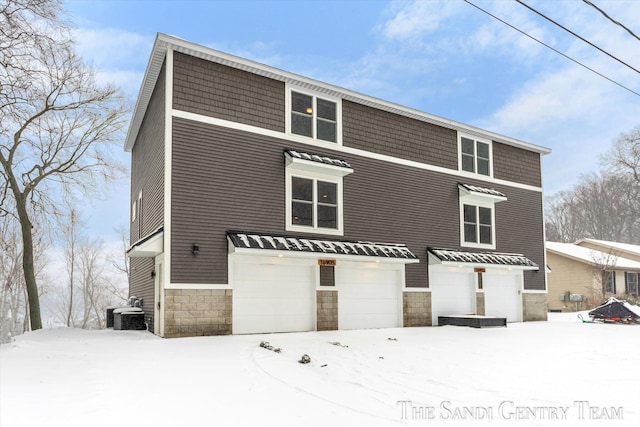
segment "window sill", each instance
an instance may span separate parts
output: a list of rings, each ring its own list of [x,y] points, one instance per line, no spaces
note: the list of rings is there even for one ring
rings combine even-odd
[[[343,229],[335,229],[315,228],[307,226],[288,225],[286,228],[286,231],[296,232],[310,234],[322,235],[343,236],[344,234]]]

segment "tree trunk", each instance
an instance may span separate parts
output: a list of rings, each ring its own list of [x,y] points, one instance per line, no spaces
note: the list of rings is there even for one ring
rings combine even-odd
[[[23,197],[16,197],[16,204],[21,227],[23,246],[23,266],[24,276],[28,298],[29,312],[31,330],[42,329],[42,322],[40,308],[38,289],[35,274],[33,246],[33,240],[32,227],[26,207],[26,199]]]

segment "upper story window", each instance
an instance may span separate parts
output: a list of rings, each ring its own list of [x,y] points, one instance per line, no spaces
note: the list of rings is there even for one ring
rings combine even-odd
[[[459,151],[460,155],[459,159],[460,165],[460,170],[486,176],[492,176],[492,146],[490,142],[460,135],[459,138]]]
[[[495,216],[495,203],[506,200],[506,196],[499,191],[467,184],[459,184],[460,220],[460,224],[461,246],[491,249],[496,249]]]
[[[286,181],[286,231],[309,232],[338,235],[343,235],[344,226],[343,217],[343,177],[353,172],[349,164],[343,161],[295,151],[285,151],[286,163],[285,177]]]
[[[289,94],[290,115],[289,116],[289,127],[290,133],[329,142],[338,143],[340,138],[340,123],[339,119],[341,113],[339,100],[307,93],[292,89]]]

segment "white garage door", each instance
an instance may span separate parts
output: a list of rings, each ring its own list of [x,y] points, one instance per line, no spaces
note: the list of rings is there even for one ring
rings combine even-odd
[[[438,325],[437,321],[438,316],[449,315],[458,315],[471,314],[475,313],[475,283],[473,274],[466,272],[436,271],[430,271],[429,284],[431,290],[432,306],[432,321],[434,326]]]
[[[483,276],[483,285],[485,296],[485,314],[488,316],[502,317],[506,318],[508,322],[515,322],[520,321],[520,314],[521,296],[518,292],[519,290],[520,276],[505,274],[505,275],[485,273]]]
[[[235,262],[233,270],[233,306],[232,311],[233,323],[232,328],[234,334],[304,331],[315,330],[315,288],[313,284],[313,266],[260,264],[244,262]]]
[[[398,270],[394,270],[364,266],[357,267],[338,265],[335,270],[335,280],[338,291],[338,322],[339,329],[359,329],[397,327],[401,326],[401,310],[399,274]]]

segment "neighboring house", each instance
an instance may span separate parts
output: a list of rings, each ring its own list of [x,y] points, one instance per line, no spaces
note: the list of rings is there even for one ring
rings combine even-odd
[[[632,253],[640,247],[631,245],[621,244],[584,239],[579,241],[574,244],[550,242],[546,242],[547,258],[547,264],[551,271],[547,276],[548,284],[548,299],[549,309],[553,311],[573,311],[589,309],[599,305],[607,298],[615,295],[619,296],[628,295],[638,296],[640,276],[640,261],[632,259],[626,257],[626,253],[613,249],[619,246],[624,246]],[[603,295],[603,280],[605,291]]]
[[[601,251],[607,253],[613,254],[632,260],[640,262],[640,245],[636,245],[585,238],[578,241],[574,244],[584,247]]]
[[[156,39],[124,147],[131,152],[131,263],[130,294],[142,299],[150,331],[165,337],[203,335],[435,325],[438,315],[477,313],[505,317],[510,321],[545,320],[547,311],[544,248],[541,158],[549,149],[466,125],[161,34]]]

